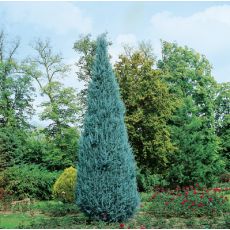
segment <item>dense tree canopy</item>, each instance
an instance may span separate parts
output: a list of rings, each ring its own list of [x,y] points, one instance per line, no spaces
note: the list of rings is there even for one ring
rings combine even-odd
[[[25,142],[27,134],[26,129],[30,126],[28,120],[33,111],[32,105],[33,97],[33,89],[30,76],[27,75],[24,70],[23,64],[16,59],[16,52],[20,44],[18,40],[11,42],[8,41],[7,37],[2,30],[0,33],[0,171],[4,170],[5,168],[17,163],[20,156],[24,151],[25,147],[23,144]]]
[[[3,127],[9,126],[20,127],[27,126],[28,124],[27,118],[33,112],[32,107],[33,96],[32,91],[31,78],[24,72],[22,63],[16,60],[15,54],[20,44],[18,40],[12,42],[8,42],[7,38],[3,31],[0,34],[0,126]]]
[[[228,171],[230,168],[230,84],[228,81],[227,83],[223,83],[219,84],[216,92],[215,109],[215,114],[216,132],[220,139],[221,151],[220,151],[222,155],[226,160],[227,168]]]
[[[167,124],[177,103],[173,94],[169,92],[167,84],[162,81],[162,71],[154,69],[155,59],[151,52],[151,47],[146,44],[142,43],[139,48],[140,49],[135,50],[125,47],[125,54],[119,56],[119,60],[115,63],[115,70],[118,80],[122,97],[126,106],[126,122],[131,142],[134,149],[136,158],[139,165],[143,168],[151,169],[152,172],[156,173],[160,172],[163,173],[169,161],[169,155],[173,154],[175,148],[171,141],[169,126]]]
[[[191,180],[201,181],[208,184],[212,183],[216,178],[215,176],[220,172],[224,165],[218,152],[219,148],[218,141],[215,130],[214,110],[215,106],[214,102],[215,98],[216,83],[214,79],[211,75],[211,66],[206,58],[193,50],[186,47],[181,47],[174,43],[162,42],[162,60],[159,61],[158,66],[164,72],[166,81],[170,87],[170,91],[176,94],[182,101],[180,108],[176,110],[171,123],[173,142],[176,143],[177,149],[177,156],[172,158],[172,173],[170,172],[172,179],[180,183],[184,183],[188,184],[188,177]],[[193,168],[189,168],[184,164],[180,167],[182,159],[190,162],[191,165],[193,161]],[[197,161],[194,161],[194,156],[199,157]],[[177,166],[182,170],[176,170]],[[201,170],[204,176],[201,176]],[[196,174],[196,178],[192,176]],[[214,170],[219,168],[219,171]]]

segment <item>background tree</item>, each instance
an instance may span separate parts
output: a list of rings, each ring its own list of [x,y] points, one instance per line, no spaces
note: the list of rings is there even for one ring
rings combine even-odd
[[[139,203],[139,199],[137,191],[134,158],[128,142],[128,138],[124,122],[124,106],[120,98],[118,85],[109,62],[109,57],[107,51],[107,43],[104,36],[100,36],[97,41],[96,57],[92,70],[92,80],[88,88],[87,109],[84,122],[84,130],[81,138],[79,150],[79,159],[77,181],[77,202],[83,211],[94,218],[106,221],[121,221],[126,219],[133,215]]]
[[[221,144],[221,151],[220,149],[221,154],[226,160],[226,168],[229,172],[230,168],[230,83],[228,82],[226,83],[222,83],[218,84],[216,95],[215,106],[215,118],[217,135],[219,136]]]
[[[94,57],[96,53],[96,40],[93,40],[91,34],[86,34],[88,35],[81,35],[79,39],[74,44],[74,50],[79,54],[79,58],[76,64],[78,70],[77,71],[78,80],[83,81],[84,85],[84,87],[80,92],[80,97],[83,108],[85,109],[86,106],[87,92],[88,85],[90,81],[92,74],[91,67],[93,63]]]
[[[19,40],[9,43],[6,39],[4,32],[2,31],[0,34],[0,123],[1,127],[12,126],[16,127],[20,127],[28,125],[27,120],[28,116],[32,114],[33,111],[31,101],[32,103],[32,89],[30,77],[26,75],[20,62],[16,60],[15,55],[19,46]]]
[[[26,129],[29,128],[28,118],[32,115],[33,111],[32,103],[33,99],[32,98],[33,94],[32,92],[33,88],[31,84],[31,80],[29,76],[23,71],[23,66],[21,62],[17,60],[15,56],[19,46],[19,40],[16,39],[15,41],[11,42],[8,41],[4,31],[1,31],[0,34],[0,166],[1,170],[5,169],[5,168],[14,164],[19,156],[24,150],[23,143],[27,136]]]
[[[80,100],[81,107],[81,111],[80,113],[81,121],[83,121],[84,115],[86,108],[87,102],[86,104],[87,98],[87,93],[88,85],[91,79],[92,73],[92,67],[91,69],[96,53],[96,40],[92,38],[92,34],[88,34],[86,35],[81,35],[78,40],[74,43],[74,50],[78,53],[79,57],[77,62],[76,63],[77,68],[77,72],[76,72],[78,80],[82,81],[84,83],[84,87],[80,92],[78,95]],[[109,42],[107,43],[110,45],[113,43]]]
[[[49,154],[45,157],[45,161],[49,162],[52,158],[53,169],[62,169],[76,163],[76,153],[79,134],[77,129],[78,115],[79,109],[78,98],[73,87],[64,87],[60,80],[66,77],[69,70],[69,66],[64,64],[61,55],[53,53],[52,47],[50,45],[49,41],[44,41],[38,40],[34,46],[37,56],[28,59],[27,61],[29,65],[26,70],[29,75],[36,81],[42,96],[47,100],[40,103],[43,110],[40,116],[41,120],[49,121],[49,125],[44,129],[46,136],[53,145],[52,149]]]
[[[168,178],[172,184],[189,185],[198,182],[206,185],[210,187],[212,183],[217,181],[217,177],[223,170],[224,162],[220,160],[216,147],[216,139],[214,135],[212,135],[211,130],[204,128],[202,122],[203,122],[202,117],[198,116],[197,117],[198,109],[195,105],[190,95],[188,97],[184,99],[184,103],[177,111],[173,118],[172,132],[172,136],[175,144],[177,148],[176,154],[172,156],[171,161],[171,166],[168,172]],[[209,142],[206,141],[207,135],[209,138]],[[214,153],[213,149],[216,150]]]
[[[214,79],[211,75],[211,66],[206,58],[193,50],[186,47],[181,47],[174,43],[162,42],[162,59],[158,63],[159,68],[164,71],[165,79],[170,86],[170,92],[175,93],[182,102],[180,108],[175,111],[174,116],[171,122],[173,135],[173,141],[176,145],[178,147],[177,156],[172,159],[172,170],[176,174],[170,173],[170,175],[173,175],[172,180],[181,183],[188,183],[186,178],[190,177],[195,180],[195,178],[191,176],[197,173],[196,181],[201,181],[210,185],[216,178],[217,172],[214,167],[219,169],[223,168],[223,161],[221,161],[218,152],[219,149],[217,137],[215,132],[214,105],[216,83]],[[177,166],[181,165],[181,158],[186,159],[192,163],[193,153],[201,154],[202,162],[199,159],[199,164],[194,162],[197,166],[190,170],[184,167],[184,170],[177,171],[173,170]],[[203,162],[202,169],[205,176],[203,177],[199,177],[201,168],[197,167]],[[198,134],[199,133],[199,141],[193,141]],[[183,131],[187,133],[187,136],[179,135]],[[207,177],[207,181],[204,181],[204,177]],[[208,175],[212,173],[212,178]],[[182,181],[182,175],[184,176],[184,180]],[[200,148],[200,152],[196,151]],[[196,126],[192,127],[194,123]]]
[[[177,102],[173,94],[169,92],[167,84],[162,81],[162,71],[160,70],[154,69],[155,61],[152,51],[152,47],[146,43],[140,43],[139,48],[135,50],[126,46],[125,49],[125,53],[119,56],[119,60],[115,63],[115,71],[120,87],[121,95],[126,107],[126,121],[128,132],[135,154],[138,164],[143,169],[148,169],[153,173],[164,173],[165,170],[169,161],[169,157],[174,151],[174,147],[171,141],[170,131],[167,123],[171,116]]]

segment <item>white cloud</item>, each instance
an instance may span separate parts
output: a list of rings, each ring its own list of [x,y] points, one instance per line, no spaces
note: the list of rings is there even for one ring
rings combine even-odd
[[[181,17],[172,15],[170,12],[165,12],[159,13],[153,16],[151,20],[155,32],[159,33],[164,37],[180,41],[187,42],[200,47],[203,47],[203,49],[219,50],[220,48],[225,49],[227,44],[229,47],[230,29],[230,6],[228,5],[221,6],[211,7],[203,11],[204,12],[199,12],[187,17]]]
[[[208,8],[203,11],[195,13],[189,16],[176,16],[169,12],[161,12],[156,14],[152,16],[151,20],[152,28],[153,35],[157,40],[161,38],[168,41],[175,41],[182,45],[187,45],[206,55],[209,60],[210,60],[214,67],[217,66],[219,70],[223,64],[226,66],[230,59],[230,14],[230,5],[222,5],[220,6],[215,6]],[[228,77],[229,72],[220,78],[216,77],[217,81],[225,81],[229,80]],[[223,60],[223,56],[227,57],[226,63],[220,63],[224,61]]]
[[[0,11],[0,15],[4,15],[7,17],[6,20],[13,24],[19,24],[23,23],[29,24],[33,27],[42,27],[60,34],[63,34],[76,29],[77,32],[86,33],[90,32],[92,28],[92,22],[90,18],[86,16],[80,9],[70,2],[57,2],[54,4],[51,2],[18,2],[13,4],[11,3],[5,4]]]

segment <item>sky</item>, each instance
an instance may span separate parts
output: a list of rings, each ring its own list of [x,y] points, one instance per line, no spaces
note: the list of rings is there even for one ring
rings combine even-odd
[[[160,39],[173,42],[174,41],[181,45],[186,45],[205,55],[211,63],[213,67],[213,76],[219,82],[226,82],[230,80],[230,2],[132,2],[74,2],[0,2],[0,29],[4,29],[10,38],[19,37],[21,40],[21,46],[18,55],[23,58],[32,52],[30,45],[35,39],[40,38],[44,39],[49,38],[55,51],[60,51],[62,54],[66,63],[72,64],[73,68],[78,56],[73,49],[74,42],[78,39],[81,34],[91,33],[94,39],[98,35],[104,32],[108,32],[108,37],[113,43],[110,49],[113,63],[117,60],[119,52],[122,52],[122,44],[136,45],[141,41],[148,41],[152,43],[156,56],[160,57],[161,53],[161,48]],[[83,84],[77,80],[73,69],[72,74],[64,84],[73,86],[79,90]],[[39,104],[39,97],[36,102]]]

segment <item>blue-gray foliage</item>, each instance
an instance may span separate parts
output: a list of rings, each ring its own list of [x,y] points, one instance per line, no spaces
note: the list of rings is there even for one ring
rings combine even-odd
[[[76,195],[77,199],[77,203],[83,211],[93,218],[108,221],[121,221],[133,216],[139,205],[139,196],[137,191],[136,176],[136,166],[131,148],[128,141],[127,132],[124,121],[124,114],[125,110],[124,105],[120,98],[119,87],[116,81],[109,59],[107,48],[108,44],[104,35],[97,38],[96,56],[92,68],[92,79],[89,85],[87,101],[87,109],[84,122],[84,129],[80,140],[78,162],[77,190]]]

